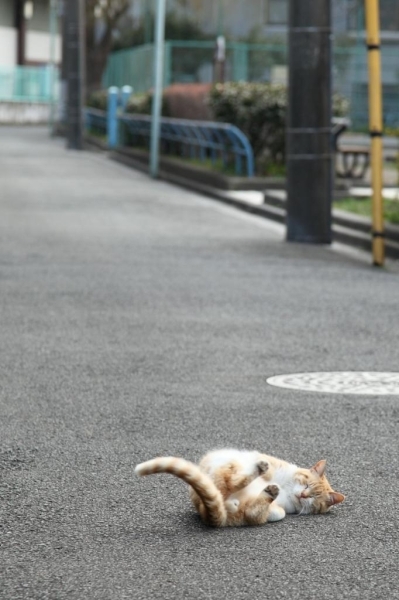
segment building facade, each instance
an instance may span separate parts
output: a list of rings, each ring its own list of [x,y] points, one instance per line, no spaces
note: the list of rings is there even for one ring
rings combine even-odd
[[[50,59],[50,0],[1,0],[0,5],[0,67],[27,66],[38,66],[48,63]],[[57,32],[55,42],[55,62],[59,64],[61,57],[61,37]]]
[[[289,0],[166,0],[167,9],[197,21],[203,30],[213,34],[222,33],[234,38],[246,37],[256,30],[258,34],[272,37],[287,32],[288,12]],[[337,35],[346,34],[350,36],[356,35],[358,31],[364,29],[364,0],[331,0],[333,29]],[[382,37],[389,40],[399,40],[399,2],[395,0],[379,0]],[[155,8],[155,0],[131,0],[133,16],[140,18],[148,11],[153,12]]]

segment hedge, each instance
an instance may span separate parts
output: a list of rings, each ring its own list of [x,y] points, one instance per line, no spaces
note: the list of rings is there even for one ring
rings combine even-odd
[[[253,148],[257,174],[262,175],[270,172],[272,168],[284,167],[286,147],[287,91],[286,86],[267,83],[230,83],[221,84],[176,84],[164,89],[162,105],[162,116],[203,120],[214,120],[234,124],[246,134]],[[127,105],[127,112],[139,114],[151,114],[152,92],[131,95]],[[349,105],[347,99],[335,93],[332,100],[334,116],[344,116],[348,113]],[[107,102],[107,91],[103,90],[92,94],[88,102],[89,106],[106,110]]]

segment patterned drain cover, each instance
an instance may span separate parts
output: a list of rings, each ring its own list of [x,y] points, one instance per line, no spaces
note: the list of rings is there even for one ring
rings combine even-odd
[[[316,372],[314,373],[304,373],[281,375],[271,377],[267,379],[267,383],[273,386],[300,390],[344,394],[373,395],[399,395],[399,373],[385,372]]]

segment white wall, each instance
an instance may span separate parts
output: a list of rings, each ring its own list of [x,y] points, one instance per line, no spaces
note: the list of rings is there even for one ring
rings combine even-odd
[[[29,62],[38,62],[45,63],[49,61],[50,57],[50,37],[48,33],[33,31],[28,31],[26,35],[26,60]],[[0,67],[16,65],[17,47],[17,30],[13,28],[0,26]],[[55,59],[58,64],[61,60],[61,36],[57,34],[55,46]]]
[[[16,29],[9,27],[0,27],[0,66],[14,66],[16,62],[17,38],[17,33]]]
[[[0,124],[39,124],[48,122],[50,114],[50,106],[47,104],[38,104],[7,102],[0,102]]]
[[[33,31],[28,31],[26,35],[26,61],[39,62],[48,62],[50,58],[50,37],[48,33]],[[55,62],[61,62],[61,35],[56,35],[56,41]]]

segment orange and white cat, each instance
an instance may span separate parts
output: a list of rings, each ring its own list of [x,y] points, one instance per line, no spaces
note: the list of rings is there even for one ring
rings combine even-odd
[[[191,500],[202,519],[206,524],[218,527],[261,524],[283,519],[287,513],[314,514],[326,512],[334,505],[342,502],[345,497],[332,489],[325,475],[325,461],[319,461],[310,469],[304,469],[280,459],[254,451],[244,451],[233,449],[214,450],[205,455],[197,465],[183,459],[172,457],[162,457],[153,459],[137,466],[135,470],[136,474],[144,476],[155,473],[170,473],[184,480],[190,487]]]

